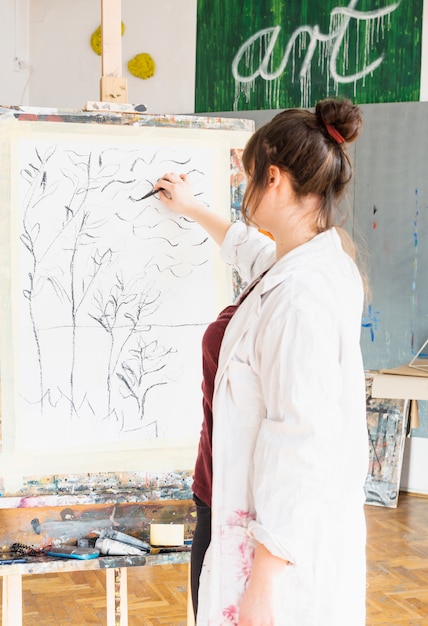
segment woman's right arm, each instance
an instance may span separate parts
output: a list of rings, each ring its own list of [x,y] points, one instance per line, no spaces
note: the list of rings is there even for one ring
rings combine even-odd
[[[187,176],[183,174],[167,173],[157,181],[155,188],[159,190],[161,199],[165,206],[175,213],[186,217],[198,223],[213,239],[221,247],[221,257],[224,262],[232,266],[237,270],[244,281],[249,283],[275,262],[275,246],[273,241],[265,235],[260,234],[255,228],[248,227],[239,220],[234,223],[201,203],[195,197],[187,180]],[[226,238],[232,223],[234,228]]]
[[[156,187],[159,191],[162,202],[173,212],[184,216],[197,222],[213,239],[220,247],[223,242],[226,234],[231,225],[231,221],[207,207],[198,201],[193,194],[185,174],[167,173],[162,178],[157,181]]]

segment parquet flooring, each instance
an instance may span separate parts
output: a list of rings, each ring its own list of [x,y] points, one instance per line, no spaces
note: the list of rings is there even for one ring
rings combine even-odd
[[[49,574],[41,576],[24,576],[23,581],[23,626],[83,626],[106,625],[105,571],[96,571]],[[141,567],[128,569],[129,626],[186,626],[188,564],[182,565],[167,565],[160,567]]]
[[[400,493],[397,509],[366,506],[366,516],[368,531],[368,545],[367,549],[368,567],[367,612],[367,626],[428,626],[428,497],[424,497]]]
[[[399,498],[397,510],[367,505],[368,548],[367,626],[428,626],[428,498],[402,493]],[[105,600],[105,577],[103,571],[91,571],[36,576],[23,577],[23,626],[77,626],[104,625],[106,621]],[[185,626],[187,605],[187,565],[168,565],[163,567],[129,568],[128,577],[129,626]]]

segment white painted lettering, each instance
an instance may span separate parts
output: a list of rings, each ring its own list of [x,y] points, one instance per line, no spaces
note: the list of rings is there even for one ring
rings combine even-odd
[[[239,48],[232,62],[232,73],[237,86],[235,104],[240,90],[246,85],[243,91],[247,93],[258,77],[266,81],[274,81],[280,79],[287,67],[291,55],[293,55],[293,69],[295,64],[296,45],[299,45],[299,50],[306,50],[302,63],[299,76],[302,93],[302,106],[308,106],[310,75],[313,57],[319,43],[322,52],[327,58],[326,69],[335,84],[355,83],[376,70],[384,61],[384,54],[369,63],[369,55],[373,46],[373,32],[383,31],[384,19],[392,14],[400,4],[401,0],[383,8],[370,11],[357,11],[358,0],[351,0],[347,7],[336,7],[331,11],[329,33],[323,34],[317,25],[312,27],[307,25],[297,28],[292,34],[287,44],[280,64],[277,69],[272,69],[272,57],[282,26],[275,26],[263,29],[254,34]],[[338,59],[341,48],[349,45],[349,28],[351,20],[356,20],[358,30],[362,21],[366,24],[366,34],[364,44],[364,66],[350,75],[338,70]],[[258,67],[254,62],[254,45],[259,42],[261,52],[258,61]],[[271,91],[279,97],[279,89]],[[247,74],[242,72],[251,67],[251,72]],[[367,36],[367,32],[371,32],[372,36]]]

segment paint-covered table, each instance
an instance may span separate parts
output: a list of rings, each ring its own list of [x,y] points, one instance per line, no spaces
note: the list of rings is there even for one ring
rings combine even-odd
[[[3,593],[2,626],[22,626],[22,576],[76,571],[105,570],[106,574],[106,594],[107,626],[128,626],[127,577],[127,568],[132,567],[150,566],[188,563],[190,559],[190,550],[185,547],[182,551],[141,556],[104,556],[86,560],[57,558],[45,556],[28,557],[25,563],[0,564],[0,574],[3,578]]]
[[[125,490],[118,476],[109,476],[109,489],[101,489],[101,483],[106,476],[87,475],[74,478],[81,489],[68,486],[58,488],[59,476],[55,478],[55,489],[62,494],[49,495],[53,484],[51,479],[37,480],[35,486],[36,493],[32,493],[30,483],[25,486],[26,496],[0,497],[0,544],[3,550],[10,550],[16,541],[37,553],[49,546],[74,545],[82,538],[94,539],[106,529],[114,529],[149,542],[150,524],[184,524],[185,541],[192,541],[195,522],[195,507],[186,479],[188,473],[182,473],[163,475],[159,473],[155,479],[147,475],[142,485],[128,474],[121,477],[127,486]],[[106,571],[107,626],[128,626],[127,589],[127,568],[131,567],[186,563],[190,560],[188,547],[183,547],[183,551],[139,556],[104,556],[86,560],[57,558],[41,555],[25,557],[26,563],[0,564],[0,575],[3,579],[3,597],[2,626],[22,626],[22,576],[75,571],[102,570]],[[87,489],[83,492],[84,483]]]

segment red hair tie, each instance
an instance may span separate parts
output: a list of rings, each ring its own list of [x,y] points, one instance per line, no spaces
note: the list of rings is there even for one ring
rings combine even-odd
[[[336,129],[330,124],[324,121],[323,122],[328,133],[338,144],[345,142],[344,138],[337,129]]]

